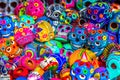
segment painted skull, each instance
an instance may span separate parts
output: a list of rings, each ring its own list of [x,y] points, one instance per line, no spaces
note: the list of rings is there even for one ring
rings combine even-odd
[[[1,34],[3,38],[8,38],[8,37],[13,35],[14,28],[15,26],[14,27],[14,22],[13,22],[11,17],[9,16],[3,16],[1,17],[0,18],[0,34]]]
[[[100,67],[95,70],[93,75],[95,76],[93,77],[99,80],[109,80],[109,74],[106,68],[104,67]]]
[[[57,34],[56,32],[56,39],[55,37],[56,40],[65,41],[66,42],[68,37],[67,37],[69,32],[71,31],[72,27],[72,25],[68,25],[62,24],[60,26],[59,24],[56,30]]]
[[[42,22],[38,22],[35,27],[36,40],[41,42],[45,42],[50,40],[54,38],[54,32],[52,26],[50,25],[51,24],[45,21],[40,21]]]
[[[54,4],[50,5],[47,9],[46,14],[46,16],[54,20],[58,21],[59,19],[59,17],[62,11],[63,12],[65,10],[64,7],[59,4]]]
[[[20,20],[18,21],[18,25],[17,25],[18,27],[24,27],[24,26],[27,27],[33,31],[34,28],[35,20],[33,19],[33,17],[27,15],[22,15],[22,16],[20,16]],[[19,25],[19,26],[18,25]]]
[[[68,9],[76,7],[75,6],[75,0],[61,0],[61,5],[65,7],[64,8]]]
[[[33,57],[32,55],[27,54],[23,56],[22,56],[19,62],[19,66],[25,67],[26,69],[30,70],[34,70],[35,69],[37,65],[36,61]]]
[[[96,30],[92,30],[90,34],[89,33],[88,44],[90,48],[91,51],[92,49],[93,53],[94,51],[96,55],[99,56],[101,55],[104,49],[108,44],[108,35],[104,30],[100,29]]]
[[[14,34],[15,40],[18,44],[19,46],[23,47],[28,44],[32,42],[33,42],[33,41],[35,37],[35,36],[32,31],[28,28],[20,28],[16,30],[15,31],[15,36]]]
[[[71,69],[70,74],[72,78],[72,80],[89,80],[89,78],[91,78],[94,71],[93,65],[89,62],[83,62],[79,60],[77,61],[73,64]]]
[[[28,0],[28,2],[26,4],[26,14],[31,16],[35,19],[39,19],[38,18],[43,16],[45,11],[45,9],[44,5],[41,0]]]
[[[0,41],[0,45],[1,43],[0,48],[0,53],[5,55],[9,57],[9,58],[13,58],[18,56],[22,53],[22,49],[20,48],[19,47],[15,41],[7,38],[1,38]]]
[[[2,12],[6,14],[13,14],[15,7],[18,5],[19,1],[20,0],[0,0],[0,12]]]
[[[120,62],[120,51],[118,50],[119,51],[114,51],[111,53],[110,54],[107,59],[106,63],[107,69],[109,73],[110,77],[110,80],[111,80],[119,76],[120,74],[120,64],[119,66]]]
[[[104,2],[98,2],[94,3],[87,8],[86,11],[87,18],[91,20],[90,21],[96,24],[99,23],[101,24],[101,27],[107,23],[108,23],[110,19],[112,16],[112,12],[110,8],[110,5],[108,3]]]
[[[72,44],[72,48],[76,50],[76,49],[84,47],[87,42],[87,32],[85,28],[76,27],[72,29],[74,30],[72,32],[68,34],[68,41],[69,39],[71,46]]]

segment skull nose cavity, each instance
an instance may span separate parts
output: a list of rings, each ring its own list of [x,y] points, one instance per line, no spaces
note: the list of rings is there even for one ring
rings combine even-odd
[[[8,13],[9,12],[11,11],[9,6],[7,9]]]
[[[79,40],[80,39],[76,38],[76,42],[79,42]]]

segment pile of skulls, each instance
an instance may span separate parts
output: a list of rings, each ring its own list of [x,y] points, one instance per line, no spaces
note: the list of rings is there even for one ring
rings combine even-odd
[[[0,0],[0,80],[119,80],[120,72],[120,15],[120,4],[118,4],[117,0]]]

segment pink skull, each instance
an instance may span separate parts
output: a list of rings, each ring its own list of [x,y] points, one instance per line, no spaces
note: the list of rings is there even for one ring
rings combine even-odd
[[[32,31],[28,28],[20,28],[15,31],[15,36],[14,34],[15,38],[15,39],[19,46],[23,47],[29,43],[33,42],[33,41],[35,37]]]
[[[45,8],[43,3],[41,2],[43,1],[37,0],[28,0],[28,2],[26,4],[26,14],[32,16],[33,16],[34,19],[38,19],[38,18],[43,16],[45,11]]]

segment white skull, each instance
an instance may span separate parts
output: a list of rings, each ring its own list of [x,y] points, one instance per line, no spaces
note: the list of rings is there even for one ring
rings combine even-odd
[[[9,14],[13,14],[14,10],[14,8],[18,5],[19,1],[20,0],[0,0],[0,13]]]

